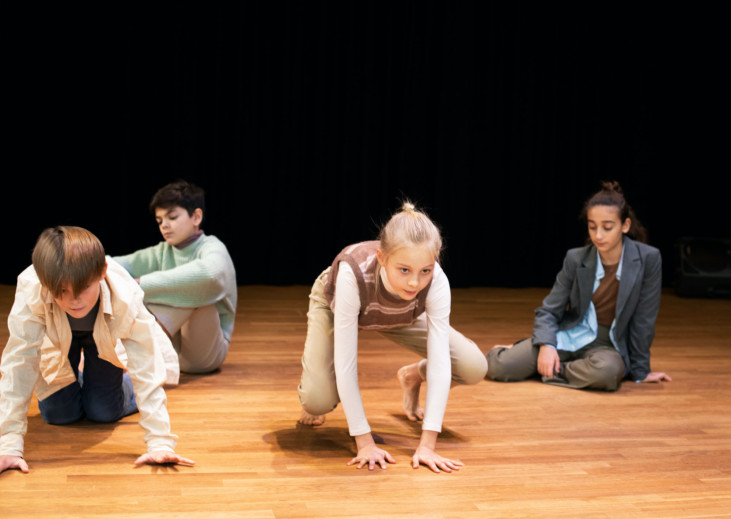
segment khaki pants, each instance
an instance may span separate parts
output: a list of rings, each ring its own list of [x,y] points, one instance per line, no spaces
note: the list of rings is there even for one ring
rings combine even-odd
[[[575,352],[558,350],[562,371],[554,377],[542,377],[542,381],[548,384],[577,389],[586,388],[613,391],[618,389],[624,374],[625,366],[620,354],[616,351],[609,340],[609,331],[607,327],[600,326],[598,337],[595,341]],[[540,346],[534,346],[530,337],[518,342],[509,348],[494,348],[487,353],[489,367],[487,377],[492,380],[506,382],[523,380],[537,375],[537,362]]]
[[[223,362],[229,350],[229,342],[224,338],[220,324],[219,314],[214,304],[196,308],[183,308],[157,304],[148,304],[147,307],[158,320],[170,336],[173,346],[178,354],[180,363],[180,371],[190,373],[206,373],[217,369]]]
[[[324,288],[329,271],[329,267],[315,281],[310,296],[307,333],[302,361],[303,370],[299,387],[299,397],[304,410],[313,415],[321,415],[332,411],[340,401],[337,389],[334,366],[334,345],[333,314],[324,296]],[[476,344],[451,327],[449,341],[453,384],[475,384],[481,381],[487,372],[487,360]],[[422,314],[412,325],[378,331],[385,337],[425,358],[419,364],[419,369],[422,379],[426,379],[427,331],[426,315]]]

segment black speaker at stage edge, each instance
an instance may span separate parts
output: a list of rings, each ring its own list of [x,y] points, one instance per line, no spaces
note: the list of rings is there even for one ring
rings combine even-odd
[[[731,239],[702,237],[683,237],[676,242],[677,255],[675,290],[678,295],[690,297],[725,298],[731,298]]]

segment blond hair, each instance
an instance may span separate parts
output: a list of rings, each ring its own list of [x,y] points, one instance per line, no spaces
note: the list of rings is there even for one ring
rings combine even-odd
[[[404,247],[425,247],[431,251],[435,261],[438,261],[442,248],[442,239],[440,230],[425,213],[416,209],[413,203],[405,200],[400,211],[395,213],[381,230],[378,238],[380,242],[380,249],[385,257]]]
[[[33,251],[32,262],[37,275],[41,283],[56,298],[60,297],[64,284],[69,283],[75,297],[91,283],[103,275],[106,262],[104,249],[98,238],[86,229],[70,226],[60,226],[44,230],[39,237]]]

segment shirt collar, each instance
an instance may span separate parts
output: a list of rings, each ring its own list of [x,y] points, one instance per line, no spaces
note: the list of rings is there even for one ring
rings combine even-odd
[[[100,299],[101,303],[100,308],[104,314],[112,315],[113,311],[112,309],[111,292],[106,279],[103,279],[100,284],[101,286],[101,294]]]

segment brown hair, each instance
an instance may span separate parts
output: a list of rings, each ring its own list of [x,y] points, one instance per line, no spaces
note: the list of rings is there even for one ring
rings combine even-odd
[[[627,235],[634,240],[647,243],[647,231],[637,218],[632,208],[627,202],[624,196],[622,189],[617,181],[602,181],[602,188],[587,200],[582,211],[582,217],[586,222],[588,210],[595,206],[612,206],[617,208],[620,222],[624,223],[628,217],[631,222],[630,228]]]
[[[102,276],[106,263],[105,251],[101,243],[95,235],[83,228],[70,226],[59,226],[44,230],[39,237],[33,251],[32,262],[40,282],[56,298],[60,297],[64,284],[69,283],[75,296],[85,289],[88,284]]]

